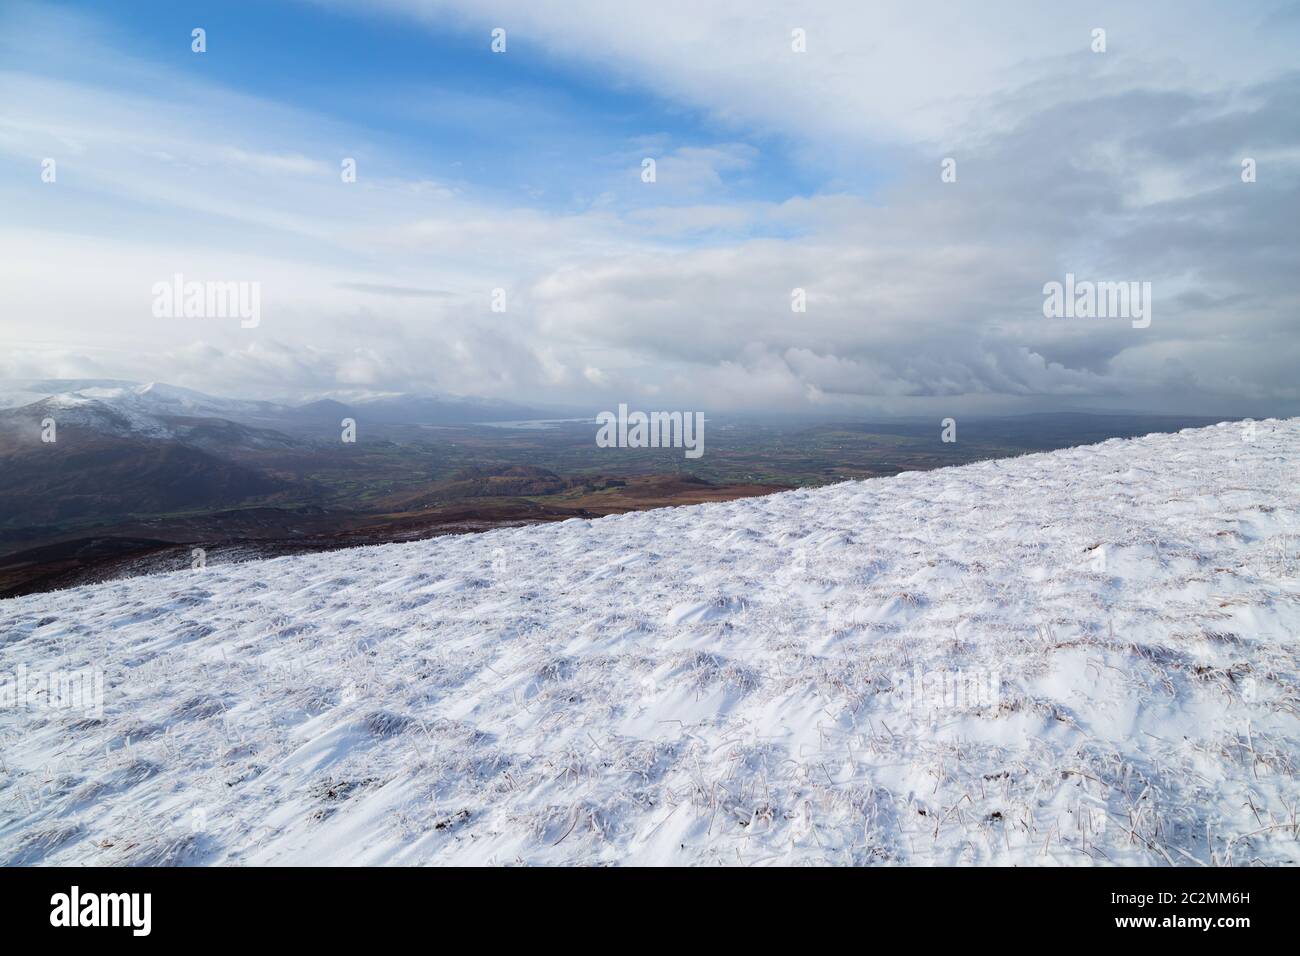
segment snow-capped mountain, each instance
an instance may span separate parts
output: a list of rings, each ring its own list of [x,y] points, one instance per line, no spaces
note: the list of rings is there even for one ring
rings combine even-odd
[[[39,440],[44,423],[53,422],[58,432],[75,434],[80,439],[103,438],[174,442],[217,451],[235,448],[285,448],[295,445],[293,439],[274,430],[249,426],[191,405],[183,410],[172,400],[156,401],[140,393],[96,394],[100,390],[89,389],[75,392],[58,393],[20,407],[0,410],[0,436],[18,444],[32,444]]]
[[[0,602],[0,673],[28,688],[0,710],[0,863],[735,863],[1210,864],[1297,863],[1300,609],[1300,419],[1206,428],[752,499],[174,573]],[[61,687],[78,674],[102,679],[102,709],[52,706],[40,687]]]
[[[59,429],[74,428],[86,436],[178,441],[200,446],[227,444],[248,447],[281,447],[292,443],[286,436],[234,423],[273,414],[279,407],[271,403],[221,399],[178,387],[156,383],[141,384],[103,380],[51,380],[11,386],[4,393],[5,401],[18,402],[0,411],[0,431],[36,438],[40,423],[51,418]]]
[[[157,430],[159,418],[219,418],[238,422],[275,425],[280,424],[326,423],[337,428],[340,416],[363,415],[367,422],[386,424],[470,424],[478,422],[510,421],[554,415],[557,409],[546,409],[498,400],[445,395],[417,395],[398,393],[357,394],[344,401],[328,398],[300,404],[222,398],[163,383],[138,383],[115,380],[54,379],[0,382],[0,409],[16,409],[50,401],[68,409],[92,402],[142,423],[146,430]]]
[[[116,437],[137,437],[151,439],[171,439],[176,437],[174,429],[161,417],[143,410],[135,403],[111,403],[81,392],[56,394],[17,408],[0,412],[0,428],[17,433],[26,425],[29,437],[34,438],[37,423],[51,420],[60,428],[74,427],[88,434]]]
[[[281,407],[274,403],[220,398],[192,390],[156,382],[142,383],[113,380],[53,379],[6,383],[0,390],[0,407],[14,408],[49,399],[68,405],[82,404],[93,401],[116,410],[154,416],[235,418],[271,414]]]

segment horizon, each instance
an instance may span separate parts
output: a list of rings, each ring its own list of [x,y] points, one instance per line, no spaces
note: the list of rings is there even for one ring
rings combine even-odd
[[[100,391],[130,391],[138,394],[160,387],[215,401],[245,402],[296,408],[331,403],[344,407],[401,399],[444,401],[509,406],[525,411],[565,413],[584,413],[581,407],[434,392],[385,392],[377,391],[335,392],[315,396],[271,397],[211,393],[162,381],[137,381],[121,379],[0,379],[0,411],[15,410],[51,397]],[[711,411],[706,407],[703,412],[709,420],[738,420],[759,419],[789,423],[837,422],[871,424],[933,424],[931,416],[856,414],[846,410],[816,409],[788,411],[744,410]],[[1021,411],[997,414],[976,414],[965,417],[970,422],[1011,420],[1038,417],[1065,416],[1170,419],[1214,419],[1225,422],[1253,420],[1251,416],[1235,415],[1161,413],[1128,408],[1095,408],[1065,406],[1049,411]],[[583,420],[593,421],[607,409],[586,414]],[[93,400],[106,401],[112,396],[86,395]],[[14,391],[6,391],[17,386],[26,386],[21,397]],[[1263,421],[1283,419],[1294,416],[1266,416]],[[660,401],[659,406],[670,407],[673,403]]]

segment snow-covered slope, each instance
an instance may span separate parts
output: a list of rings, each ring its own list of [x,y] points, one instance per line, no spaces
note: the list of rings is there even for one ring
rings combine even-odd
[[[30,703],[0,710],[0,863],[927,863],[1298,863],[1299,649],[1300,420],[1211,428],[761,498],[176,573],[0,602],[0,671],[103,668],[103,717]]]
[[[219,398],[192,390],[161,383],[137,383],[115,380],[51,379],[0,382],[0,408],[16,408],[46,399],[69,408],[94,402],[120,413],[141,416],[212,417],[235,418],[274,413],[284,408],[273,403]]]
[[[156,383],[140,384],[73,380],[67,384],[80,387],[51,393],[13,407],[6,407],[3,402],[29,396],[41,385],[59,385],[59,379],[47,382],[26,383],[22,389],[7,391],[0,386],[0,431],[23,435],[31,441],[38,440],[43,421],[51,417],[60,429],[74,427],[84,434],[103,437],[172,440],[202,444],[224,443],[254,447],[278,447],[292,442],[284,436],[267,430],[254,431],[232,420],[280,407],[268,403],[244,402],[216,399],[185,389]]]
[[[390,424],[461,424],[526,420],[574,413],[574,409],[550,408],[522,405],[497,399],[435,394],[381,393],[359,391],[339,396],[344,402],[327,399],[292,405],[266,401],[223,398],[160,382],[140,383],[118,380],[74,379],[0,380],[0,410],[21,408],[45,401],[65,410],[93,405],[140,423],[142,431],[157,431],[159,418],[219,418],[246,423],[305,422],[319,418],[336,424],[340,417],[361,413],[368,422]]]

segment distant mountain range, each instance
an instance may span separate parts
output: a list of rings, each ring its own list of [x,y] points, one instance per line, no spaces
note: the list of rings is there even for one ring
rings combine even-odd
[[[344,401],[325,399],[299,404],[221,398],[169,384],[89,379],[47,379],[0,382],[0,408],[12,412],[27,408],[29,413],[58,411],[65,415],[74,410],[84,419],[98,415],[114,434],[124,426],[134,434],[156,437],[171,437],[165,420],[177,418],[216,418],[268,427],[308,424],[337,426],[344,416],[374,424],[420,425],[450,425],[535,419],[574,414],[571,409],[544,408],[498,400],[442,395],[389,394]]]
[[[387,395],[346,403],[328,399],[299,405],[221,398],[168,384],[86,379],[52,379],[0,383],[0,529],[34,528],[133,515],[154,515],[226,508],[258,501],[276,504],[288,494],[311,495],[315,458],[326,445],[337,459],[340,422],[352,417],[363,432],[381,425],[394,434],[410,434],[412,428],[540,418],[554,413],[518,404],[443,396]]]

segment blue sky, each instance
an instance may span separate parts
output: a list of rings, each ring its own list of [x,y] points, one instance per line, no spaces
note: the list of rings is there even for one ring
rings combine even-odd
[[[722,140],[752,147],[752,163],[725,178],[718,198],[774,201],[815,192],[824,176],[793,161],[782,137],[736,124],[722,124],[698,108],[661,98],[650,88],[550,56],[528,31],[508,31],[507,55],[491,53],[488,33],[450,17],[440,26],[425,29],[398,18],[367,14],[361,5],[334,6],[309,3],[193,3],[138,0],[107,16],[102,2],[65,3],[60,6],[94,19],[120,54],[255,96],[298,107],[365,131],[383,150],[356,149],[357,159],[375,163],[377,173],[427,176],[460,185],[499,202],[521,201],[550,209],[574,209],[596,201],[593,186],[638,185],[633,175],[641,157],[684,146],[709,147]],[[98,84],[113,64],[90,59],[57,64],[62,76]],[[208,31],[208,52],[197,58],[189,48],[190,31],[201,24]],[[16,54],[11,63],[37,71],[47,69],[41,56]],[[629,187],[618,198],[631,206],[650,203]],[[857,188],[870,191],[879,171],[855,177]]]
[[[778,3],[774,0],[668,0],[632,7],[595,0],[400,0],[186,4],[144,0],[127,4],[15,2],[0,7],[0,344],[0,378],[95,377],[159,380],[220,393],[279,399],[421,390],[614,408],[620,402],[728,409],[943,415],[1089,407],[1256,414],[1300,406],[1295,376],[1300,289],[1284,263],[1300,256],[1300,133],[1296,126],[1300,2],[1282,0],[1245,11],[1223,0],[1039,4],[1025,0]],[[1098,280],[1150,282],[1158,297],[1151,327],[1044,320],[1042,289],[1068,272]],[[255,330],[229,322],[158,321],[148,290],[179,272],[198,281],[259,283],[266,315]],[[1247,186],[1238,175],[1244,156],[1259,162],[1259,179]],[[507,53],[490,52],[491,29],[507,29]],[[190,30],[206,28],[208,52],[191,52]],[[358,160],[357,182],[340,181],[344,158]],[[656,183],[641,182],[643,158],[658,161]],[[957,181],[939,179],[944,158],[958,162]],[[808,311],[791,311],[794,289],[805,291]],[[507,312],[489,308],[496,289],[508,296]],[[1095,29],[1107,31],[1107,49],[1092,49]]]

